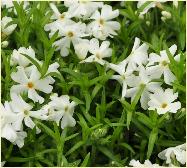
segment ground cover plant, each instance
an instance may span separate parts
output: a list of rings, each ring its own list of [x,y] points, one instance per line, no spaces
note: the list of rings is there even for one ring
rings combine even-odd
[[[185,166],[186,162],[186,77],[186,47],[186,33],[186,3],[182,1],[153,1],[137,1],[114,2],[110,1],[100,2],[69,0],[60,2],[34,1],[25,2],[7,1],[3,0],[1,6],[1,116],[1,166],[34,167],[65,167],[128,166],[138,167],[145,166],[151,167],[166,166]]]

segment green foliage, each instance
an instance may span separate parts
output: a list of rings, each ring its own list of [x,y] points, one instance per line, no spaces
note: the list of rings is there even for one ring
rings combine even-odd
[[[7,9],[2,11],[2,16],[13,16],[13,22],[18,25],[15,31],[10,37],[10,44],[8,48],[1,51],[1,73],[2,103],[6,100],[10,100],[9,90],[12,85],[10,74],[15,70],[15,66],[10,67],[10,57],[13,49],[16,49],[22,46],[26,47],[31,46],[35,50],[37,59],[44,61],[41,65],[36,61],[27,55],[23,55],[27,58],[36,66],[41,73],[43,77],[50,75],[54,77],[56,81],[53,91],[60,95],[65,94],[70,95],[70,98],[77,103],[74,116],[77,122],[75,127],[62,130],[56,123],[48,122],[43,122],[35,120],[36,125],[43,131],[39,134],[35,134],[34,130],[28,129],[28,137],[26,138],[24,147],[20,149],[4,139],[2,139],[1,150],[1,155],[2,161],[6,160],[6,166],[29,167],[62,166],[66,167],[71,166],[128,166],[129,161],[134,158],[142,161],[149,159],[154,162],[159,152],[168,147],[179,145],[185,142],[185,123],[186,113],[185,109],[181,109],[175,114],[157,115],[156,111],[141,110],[139,100],[144,88],[140,88],[132,102],[130,104],[130,99],[121,99],[121,89],[119,84],[115,81],[109,80],[114,72],[96,63],[88,64],[79,64],[79,60],[71,48],[70,56],[62,58],[59,53],[52,46],[53,42],[58,38],[58,31],[49,40],[48,33],[44,31],[44,25],[50,22],[51,12],[46,13],[49,9],[49,2],[40,1],[42,2],[32,1],[31,8],[27,13],[23,8],[23,3],[13,2],[17,13],[17,16],[12,11],[9,15]],[[174,8],[171,2],[166,2],[163,6],[163,10],[167,10],[171,12],[172,18],[164,22],[160,20],[162,10],[158,8],[151,9],[146,15],[144,19],[139,19],[138,14],[151,2],[148,2],[141,8],[137,10],[136,2],[126,1],[124,7],[120,7],[119,2],[106,2],[120,10],[119,21],[122,27],[115,38],[109,39],[113,47],[113,53],[110,62],[115,63],[119,62],[128,56],[131,51],[133,43],[135,37],[139,37],[149,45],[149,51],[159,53],[160,50],[166,49],[168,55],[171,63],[170,68],[175,75],[177,79],[172,85],[173,89],[179,93],[179,99],[183,107],[186,107],[186,81],[185,76],[186,72],[185,61],[185,30],[186,21],[185,14],[185,2],[179,2],[178,9]],[[178,47],[177,53],[180,53],[180,62],[175,61],[168,49],[172,44],[176,44]],[[46,74],[49,65],[58,61],[60,74],[54,73]],[[64,5],[58,4],[60,9],[63,11]],[[38,108],[42,105],[34,104],[34,108]],[[146,21],[150,21],[150,25],[146,25]],[[50,96],[45,96],[47,102]]]

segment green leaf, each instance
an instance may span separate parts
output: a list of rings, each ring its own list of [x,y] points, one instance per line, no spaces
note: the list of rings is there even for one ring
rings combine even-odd
[[[84,141],[80,141],[74,145],[65,155],[66,156],[70,155],[72,153],[85,144],[85,142]]]
[[[38,121],[36,121],[36,124],[45,132],[50,136],[56,140],[56,136],[54,132],[48,127],[42,123]]]
[[[101,88],[103,86],[101,84],[97,84],[94,88],[92,92],[91,97],[93,99]]]
[[[134,154],[135,154],[135,151],[134,150],[129,144],[125,143],[121,143],[120,146],[122,146],[130,151]]]
[[[72,96],[69,97],[76,103],[79,104],[86,104],[84,102],[76,97]]]
[[[88,164],[90,157],[90,151],[86,156],[81,165],[79,166],[82,167],[86,167]]]
[[[153,128],[150,134],[148,145],[147,158],[148,159],[150,159],[154,146],[158,136],[158,129],[157,128]]]
[[[41,71],[41,66],[40,65],[36,60],[29,56],[25,54],[22,53],[20,54],[24,56],[31,61],[37,68],[40,73]]]
[[[65,141],[69,141],[69,140],[74,138],[80,134],[78,133],[74,133],[76,134],[73,134],[65,138]]]
[[[109,158],[111,159],[109,160],[115,161],[117,165],[118,166],[123,167],[123,164],[121,164],[119,159],[110,151],[105,147],[99,147],[98,149]]]
[[[152,129],[154,125],[153,124],[150,118],[146,116],[146,115],[140,112],[138,112],[134,113],[138,115],[138,120],[143,124]]]
[[[136,94],[136,95],[133,100],[131,104],[132,108],[133,109],[134,109],[140,98],[144,90],[145,86],[146,85],[141,85],[137,93]]]

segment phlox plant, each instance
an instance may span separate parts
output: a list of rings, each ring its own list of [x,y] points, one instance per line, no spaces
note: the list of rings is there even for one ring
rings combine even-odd
[[[129,166],[134,167],[185,166],[186,162],[186,58],[186,1],[82,1],[76,0],[54,1],[20,1],[2,0],[1,5],[1,132],[1,166],[14,167],[121,167]]]

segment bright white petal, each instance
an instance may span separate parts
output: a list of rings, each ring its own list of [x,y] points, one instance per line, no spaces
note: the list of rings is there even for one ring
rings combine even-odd
[[[39,95],[34,89],[29,89],[28,92],[28,97],[34,101],[35,102],[39,102],[41,105],[44,101],[44,98],[40,96]]]

